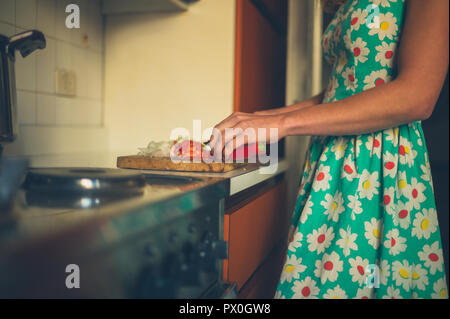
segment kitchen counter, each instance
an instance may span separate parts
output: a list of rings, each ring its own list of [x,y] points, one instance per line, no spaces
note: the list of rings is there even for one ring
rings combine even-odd
[[[287,168],[287,162],[281,161],[273,174],[261,174],[261,168],[254,163],[226,173],[208,173],[141,171],[146,177],[148,184],[140,195],[120,200],[113,198],[104,199],[84,198],[69,201],[67,207],[61,207],[61,201],[54,202],[45,198],[31,198],[23,189],[18,192],[11,210],[0,214],[0,275],[0,297],[26,296],[35,297],[138,297],[143,294],[134,286],[139,284],[149,258],[163,269],[167,259],[182,260],[186,243],[197,249],[205,249],[217,265],[206,272],[204,282],[193,290],[176,290],[179,297],[195,297],[212,282],[220,281],[221,265],[217,256],[224,256],[223,243],[225,207],[227,200],[247,192],[253,193],[253,188],[279,178]],[[62,281],[66,274],[60,269],[71,263],[79,265],[91,282],[81,291],[68,291],[63,287],[50,286]],[[74,162],[74,156],[66,161],[60,161],[60,167],[83,166],[81,162]],[[85,166],[91,167],[106,166],[98,159]],[[215,243],[222,248],[222,252],[215,252]],[[32,162],[32,166],[49,166],[50,161],[45,161],[44,165],[37,165]],[[145,297],[154,298],[153,294],[147,295],[151,289],[144,293]],[[49,285],[43,293],[41,285]],[[206,259],[202,264],[210,268]],[[28,271],[31,264],[35,272]]]
[[[161,223],[167,220],[175,218],[187,212],[195,210],[212,202],[217,202],[270,179],[284,172],[287,168],[287,163],[283,161],[278,164],[276,172],[272,174],[262,174],[257,164],[251,164],[226,173],[163,172],[159,171],[140,171],[144,174],[188,177],[195,178],[193,182],[182,185],[171,185],[170,182],[165,185],[146,186],[143,195],[125,200],[103,204],[98,207],[89,207],[89,200],[83,199],[87,207],[83,209],[78,208],[62,207],[57,208],[51,207],[44,209],[32,206],[25,205],[25,192],[20,190],[10,214],[4,212],[0,218],[0,252],[13,249],[24,244],[28,241],[34,241],[54,236],[60,236],[65,232],[78,227],[91,227],[97,225],[103,237],[97,244],[103,244],[107,241],[117,241],[121,238],[140,231],[140,229],[156,222]],[[113,236],[111,230],[111,224],[116,228]],[[92,245],[89,249],[95,249]]]

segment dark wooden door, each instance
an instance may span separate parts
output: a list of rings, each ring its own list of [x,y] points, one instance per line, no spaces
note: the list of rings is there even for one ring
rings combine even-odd
[[[287,0],[237,0],[236,27],[236,46],[235,79],[234,111],[251,112],[277,107],[284,106],[285,102],[286,72],[286,49],[287,39],[286,35],[287,23]]]

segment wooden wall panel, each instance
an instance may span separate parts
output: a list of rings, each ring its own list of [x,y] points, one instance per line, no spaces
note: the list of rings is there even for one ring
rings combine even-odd
[[[266,17],[264,17],[251,0],[237,0],[236,30],[235,84],[234,111],[251,112],[285,105],[286,47],[286,36],[278,32]],[[279,0],[276,5],[268,1],[260,1],[265,5],[272,16],[286,28],[286,20],[287,0]]]

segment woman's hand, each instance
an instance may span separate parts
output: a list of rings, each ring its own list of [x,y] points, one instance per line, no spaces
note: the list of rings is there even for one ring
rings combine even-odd
[[[234,150],[246,144],[253,144],[258,142],[263,143],[274,143],[286,135],[283,129],[284,114],[266,115],[262,115],[251,113],[236,112],[231,115],[214,127],[213,133],[210,140],[209,144],[215,155],[222,155],[223,158],[228,159],[232,156]]]

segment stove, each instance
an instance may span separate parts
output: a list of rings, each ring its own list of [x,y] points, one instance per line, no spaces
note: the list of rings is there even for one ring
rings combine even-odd
[[[89,298],[214,298],[235,296],[231,285],[222,282],[222,260],[227,254],[227,245],[222,239],[222,222],[226,189],[225,181],[219,178],[204,178],[155,174],[146,174],[140,171],[100,168],[43,168],[27,170],[20,188],[7,212],[0,215],[0,297]],[[66,271],[71,264],[78,267],[81,280],[78,289],[66,284],[70,274]]]

